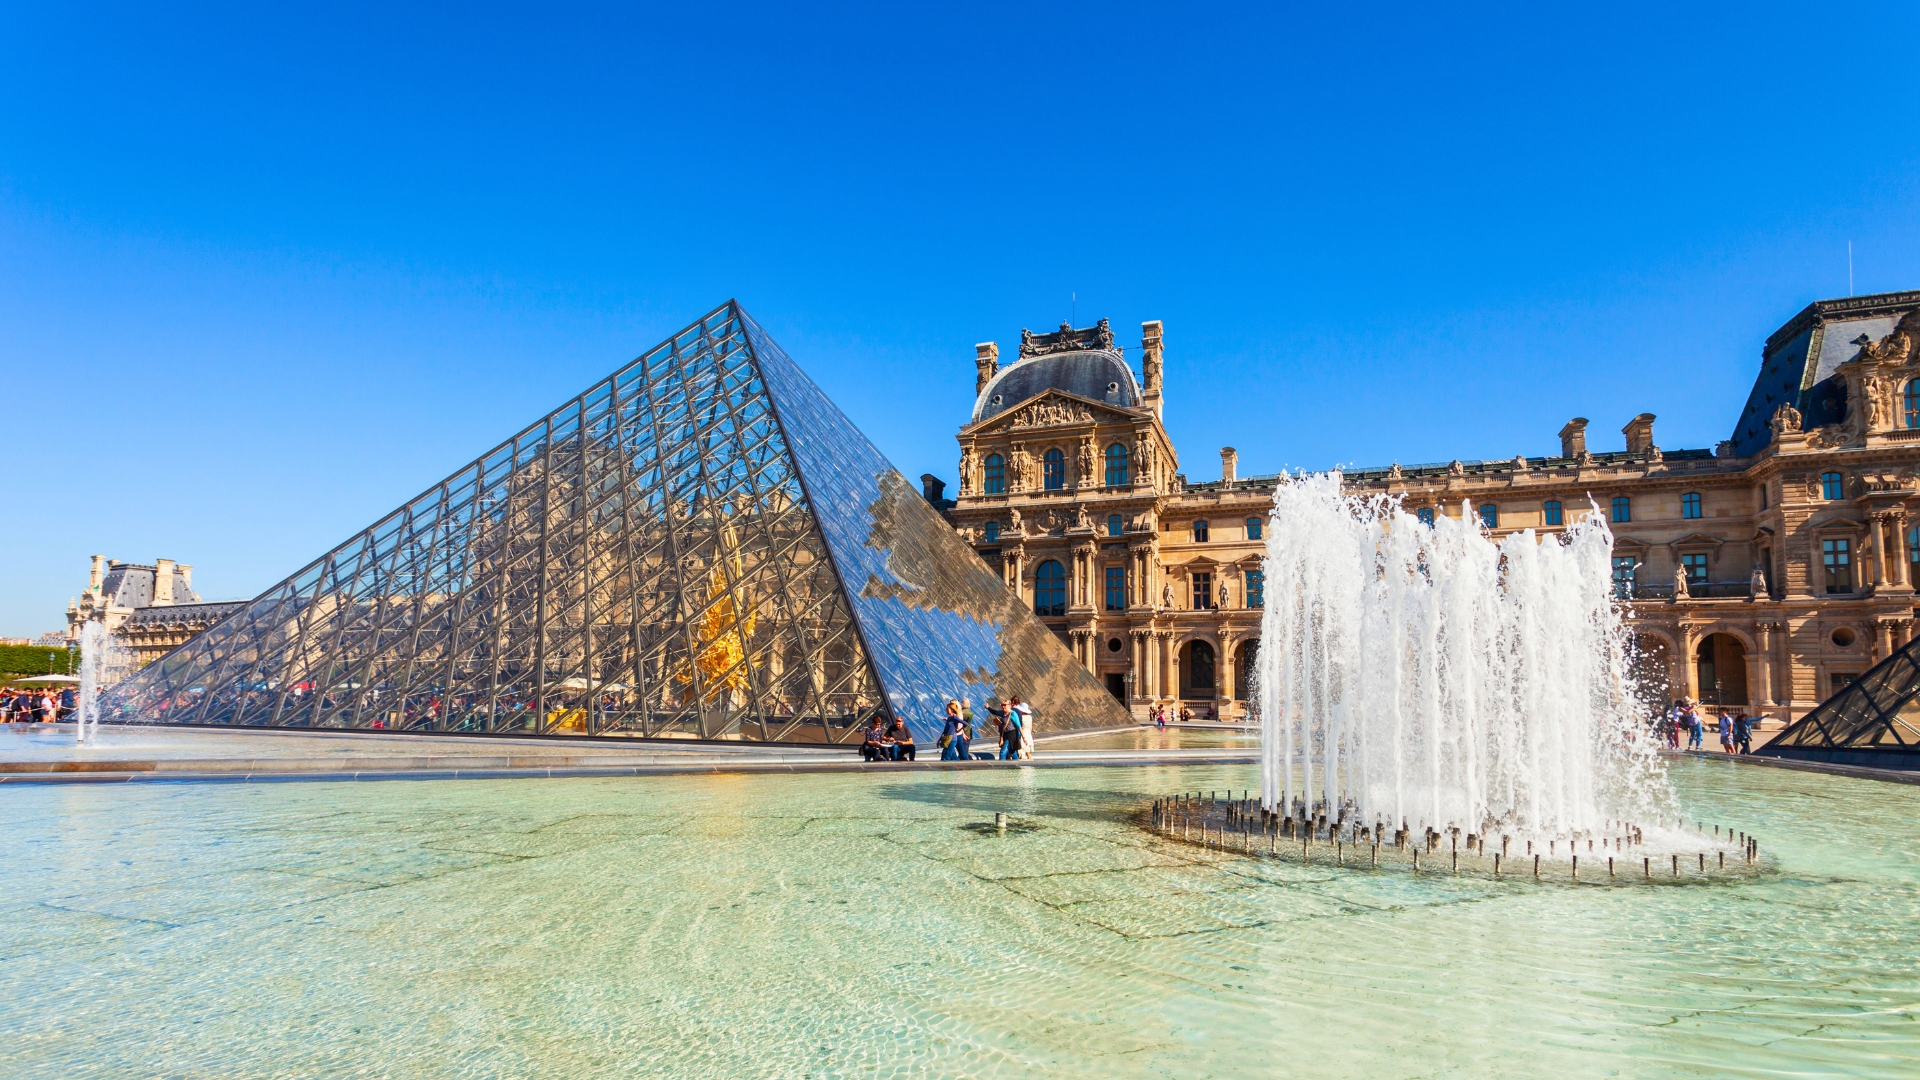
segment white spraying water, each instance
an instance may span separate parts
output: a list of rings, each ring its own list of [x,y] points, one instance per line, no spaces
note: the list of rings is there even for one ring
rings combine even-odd
[[[1673,816],[1672,795],[1629,673],[1628,637],[1610,583],[1611,534],[1597,513],[1544,541],[1528,529],[1496,542],[1480,529],[1472,506],[1426,526],[1390,497],[1344,493],[1338,473],[1299,476],[1278,486],[1267,541],[1267,597],[1257,669],[1262,719],[1262,805],[1286,814],[1322,812],[1358,824],[1542,838],[1614,835],[1618,821],[1655,822]]]
[[[101,716],[103,691],[131,672],[131,657],[127,650],[114,643],[103,622],[91,621],[84,625],[80,636],[81,654],[79,695],[76,709],[77,743],[86,746],[97,733]]]

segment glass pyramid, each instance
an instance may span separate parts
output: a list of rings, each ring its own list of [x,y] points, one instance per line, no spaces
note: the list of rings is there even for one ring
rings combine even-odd
[[[1916,638],[1781,732],[1755,754],[1774,757],[1883,768],[1920,769],[1920,638]]]
[[[924,744],[936,740],[947,699],[971,700],[979,720],[987,698],[1017,694],[1034,703],[1039,731],[1130,723],[1122,707],[743,310],[730,301],[312,563],[114,689],[116,710],[126,722],[851,743],[877,709],[904,717]]]

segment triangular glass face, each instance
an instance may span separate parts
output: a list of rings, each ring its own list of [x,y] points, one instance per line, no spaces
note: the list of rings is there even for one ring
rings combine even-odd
[[[1900,649],[1780,733],[1757,753],[1767,756],[1920,769],[1920,638]]]
[[[1001,684],[1001,670],[1043,683],[1024,690],[1054,727],[1125,722],[1124,714],[917,495],[905,511],[876,497],[881,484],[909,487],[736,305],[728,303],[114,689],[125,720],[229,725],[835,742],[857,741],[863,722],[888,702],[930,741],[938,727],[936,697]],[[928,607],[849,594],[842,577],[889,563],[864,533],[849,547],[844,526],[866,509],[895,512],[920,539],[907,544],[976,566],[1009,608],[985,636],[956,634],[941,620],[990,605]],[[845,464],[820,461],[800,447],[853,447],[875,497],[849,506]],[[867,648],[909,650],[875,663]],[[1108,709],[1082,709],[1088,687]]]

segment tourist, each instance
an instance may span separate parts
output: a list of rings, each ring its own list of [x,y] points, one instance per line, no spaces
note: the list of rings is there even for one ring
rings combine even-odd
[[[968,750],[968,758],[972,758],[971,744],[976,736],[975,718],[971,706],[970,700],[961,700],[961,715],[965,725],[965,734]]]
[[[1723,753],[1731,754],[1733,751],[1732,716],[1724,709],[1720,714],[1718,720],[1718,733]]]
[[[861,752],[864,760],[868,762],[890,760],[884,714],[877,711],[872,717],[864,732],[864,739]]]
[[[1017,695],[1012,695],[1009,699],[1009,718],[1018,725],[1019,745],[1017,759],[1031,759],[1033,755],[1034,714],[1032,708]]]
[[[1187,723],[1191,721],[1191,712],[1184,704],[1180,706],[1178,713],[1178,721],[1182,723]]]
[[[896,717],[887,732],[887,740],[890,744],[891,759],[897,761],[915,761],[916,746],[912,734],[904,719]]]
[[[1751,742],[1753,728],[1757,721],[1757,718],[1747,716],[1743,710],[1735,716],[1734,727],[1734,738],[1740,755],[1752,754]]]
[[[942,751],[941,761],[954,761],[971,759],[966,736],[966,725],[960,704],[957,700],[950,700],[946,707],[945,720],[939,742]]]
[[[1166,727],[1166,719],[1164,707],[1156,706],[1153,712],[1153,719],[1158,730],[1164,731]]]
[[[995,731],[1000,737],[1001,745],[997,756],[997,760],[1012,760],[1017,756],[1018,744],[1018,733],[1005,700],[988,707],[988,714]]]
[[[1703,731],[1702,719],[1691,697],[1682,697],[1681,702],[1680,724],[1688,731],[1688,750],[1701,750]]]

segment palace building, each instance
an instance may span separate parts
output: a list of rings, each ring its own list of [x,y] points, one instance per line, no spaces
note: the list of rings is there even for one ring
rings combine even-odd
[[[1562,426],[1558,454],[1351,470],[1350,485],[1397,495],[1420,516],[1473,514],[1496,536],[1524,529],[1553,534],[1598,508],[1613,530],[1615,586],[1631,606],[1649,692],[1747,708],[1777,724],[1803,715],[1915,636],[1915,579],[1920,563],[1920,291],[1815,302],[1766,339],[1755,384],[1729,438],[1710,449],[1661,449],[1650,413],[1626,422],[1621,450],[1589,451],[1584,417]],[[1092,328],[1023,335],[1018,358],[1003,369],[994,343],[976,346],[976,401],[959,433],[961,490],[947,514],[957,529],[1104,685],[1142,717],[1156,704],[1178,704],[1230,718],[1246,714],[1263,597],[1261,529],[1276,478],[1236,476],[1236,452],[1224,448],[1220,480],[1189,484],[1162,423],[1165,355],[1161,323],[1144,323],[1137,378],[1104,320]]]
[[[147,665],[245,605],[236,601],[204,602],[192,588],[192,566],[160,558],[152,565],[133,564],[93,555],[87,589],[68,605],[65,647],[77,647],[82,629],[88,621],[101,621],[115,641],[131,652],[138,667]]]

